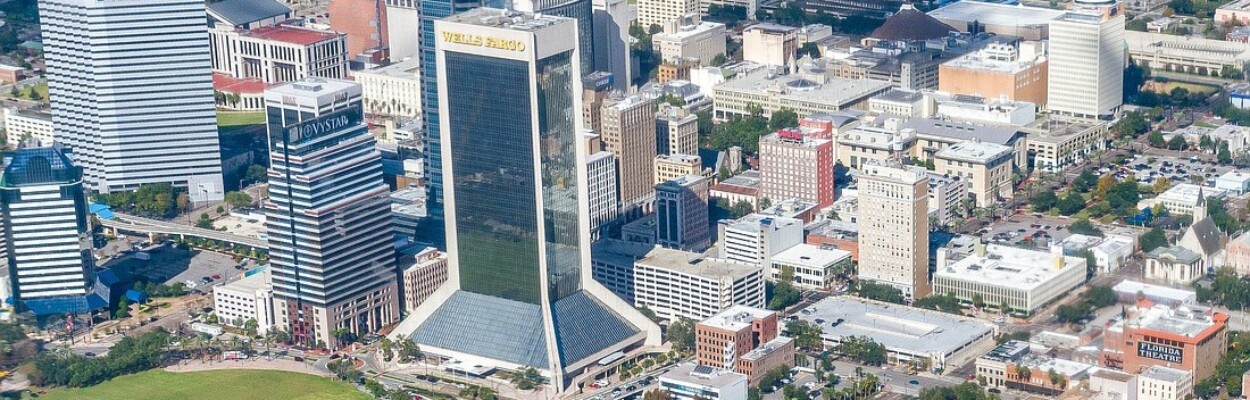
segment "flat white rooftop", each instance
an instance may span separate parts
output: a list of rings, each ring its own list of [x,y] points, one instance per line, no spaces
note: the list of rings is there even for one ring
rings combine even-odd
[[[761,272],[761,267],[749,263],[723,259],[707,257],[701,254],[669,249],[657,246],[642,259],[637,261],[636,265],[663,269],[712,280],[726,278],[735,279]]]
[[[891,87],[890,82],[865,79],[828,78],[825,83],[819,83],[796,76],[786,75],[776,75],[766,70],[760,70],[742,75],[738,78],[730,80],[715,86],[713,90],[722,90],[762,95],[775,95],[808,101],[839,105],[844,105],[886,90]]]
[[[776,314],[774,311],[741,305],[734,305],[729,308],[704,320],[699,322],[699,324],[731,331],[738,331],[751,325],[754,320],[761,319]]]
[[[793,265],[809,266],[819,268],[832,265],[851,257],[850,252],[833,248],[828,248],[810,244],[801,243],[783,251],[771,257],[773,261]]]
[[[986,256],[971,255],[936,271],[935,277],[942,277],[994,286],[1006,287],[1028,291],[1036,289],[1052,279],[1073,268],[1085,269],[1085,259],[1077,257],[1068,257],[1050,252],[1036,251],[992,244],[986,246]]]
[[[1062,10],[1017,6],[977,1],[961,1],[929,12],[928,15],[940,20],[949,20],[967,22],[977,21],[984,25],[1022,26],[1045,25],[1065,14]]]
[[[950,145],[940,150],[936,154],[937,157],[966,161],[976,163],[985,164],[1004,157],[1010,157],[1013,150],[1011,147],[995,143],[974,141],[966,141]]]
[[[1183,380],[1190,378],[1191,373],[1187,371],[1165,367],[1164,366],[1152,365],[1143,370],[1139,374],[1140,376],[1167,382],[1180,382]]]
[[[1165,298],[1186,301],[1193,301],[1196,297],[1196,292],[1164,286],[1150,284],[1129,280],[1125,280],[1113,287],[1113,290],[1120,293],[1139,293],[1148,294],[1156,298]]]
[[[817,324],[823,331],[822,337],[841,339],[854,336],[859,337],[866,336],[894,351],[912,354],[939,354],[950,355],[972,342],[991,334],[993,327],[988,323],[936,311],[843,296],[825,298],[797,313],[800,319]]]

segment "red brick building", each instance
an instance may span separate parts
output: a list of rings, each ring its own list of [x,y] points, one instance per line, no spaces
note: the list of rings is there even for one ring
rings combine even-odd
[[[766,372],[781,365],[789,366],[793,363],[794,348],[793,341],[789,338],[778,336],[778,316],[774,311],[736,305],[696,324],[695,329],[696,345],[696,357],[699,364],[722,369],[730,369],[748,376],[750,385],[754,387]]]
[[[1155,365],[1184,370],[1193,372],[1195,381],[1200,381],[1214,374],[1217,360],[1226,352],[1228,344],[1227,314],[1211,310],[1182,306],[1175,309],[1160,305],[1145,303],[1128,309],[1127,317],[1108,326],[1105,335],[1105,343],[1102,355],[1103,364],[1110,367],[1117,367],[1129,373],[1137,373],[1146,367]]]
[[[12,83],[17,82],[26,78],[27,70],[23,68],[14,66],[4,65],[0,65],[0,83]]]
[[[353,59],[374,49],[385,49],[387,45],[386,7],[383,0],[331,0],[328,9],[331,30],[346,34],[347,42],[348,58]]]

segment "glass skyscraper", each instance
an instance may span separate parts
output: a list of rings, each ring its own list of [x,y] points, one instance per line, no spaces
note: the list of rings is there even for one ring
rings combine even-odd
[[[456,358],[488,359],[505,368],[534,367],[547,373],[555,387],[563,390],[570,377],[604,356],[647,341],[658,342],[658,328],[630,306],[590,278],[585,158],[580,146],[580,60],[574,19],[482,8],[437,21],[435,25],[437,43],[441,126],[449,264],[449,281],[395,331],[413,337],[425,351]]]

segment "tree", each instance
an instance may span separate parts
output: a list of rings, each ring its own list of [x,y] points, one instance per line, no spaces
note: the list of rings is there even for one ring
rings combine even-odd
[[[398,355],[402,361],[408,362],[421,359],[423,357],[423,353],[417,343],[411,339],[404,339],[398,342],[399,348]]]
[[[1057,204],[1057,207],[1061,215],[1070,216],[1075,214],[1085,207],[1085,201],[1082,196],[1073,191],[1064,196]]]
[[[820,326],[803,320],[797,320],[786,324],[786,330],[787,334],[794,339],[796,348],[804,351],[817,352],[823,350],[822,330]]]
[[[1148,136],[1148,142],[1152,147],[1159,148],[1165,148],[1167,145],[1166,139],[1165,139],[1160,131],[1156,130],[1151,132]]]
[[[182,213],[186,212],[189,208],[190,203],[188,194],[185,192],[180,192],[176,198],[177,213],[181,214]]]
[[[259,326],[257,320],[253,318],[250,318],[245,321],[243,325],[245,333],[248,337],[255,337],[257,334]]]
[[[1030,199],[1030,204],[1035,212],[1045,212],[1054,207],[1059,201],[1058,197],[1054,192],[1048,191],[1044,191]]]
[[[898,304],[905,304],[905,298],[901,290],[892,286],[870,282],[862,282],[858,283],[857,294],[861,297],[874,300]]]
[[[666,339],[671,342],[674,349],[680,351],[687,352],[693,350],[695,344],[694,321],[685,317],[681,317],[677,321],[670,325],[666,334]]]
[[[1070,232],[1080,234],[1092,236],[1097,236],[1101,237],[1103,235],[1102,231],[1092,224],[1089,219],[1083,218],[1072,223],[1068,228]]]
[[[240,208],[249,206],[254,201],[247,193],[236,191],[226,192],[224,196],[224,201],[233,208]]]
[[[769,119],[769,128],[774,131],[785,128],[798,127],[798,115],[794,110],[787,108],[782,108],[772,113]]]
[[[1098,178],[1090,170],[1086,169],[1081,172],[1073,182],[1072,185],[1073,190],[1081,193],[1088,192],[1093,189],[1097,182]]]
[[[336,347],[341,347],[349,343],[352,333],[349,328],[344,326],[340,326],[332,330],[332,336],[336,339],[337,343]]]
[[[1172,138],[1168,140],[1167,144],[1167,148],[1171,150],[1184,150],[1188,147],[1188,143],[1187,143],[1182,135],[1177,134],[1172,136]]]
[[[1150,124],[1140,112],[1129,112],[1114,125],[1113,129],[1119,138],[1134,138],[1146,132],[1150,129]]]
[[[267,173],[267,169],[261,165],[250,165],[246,171],[243,180],[249,184],[254,183],[267,181],[268,178]]]
[[[1056,320],[1061,323],[1075,323],[1089,317],[1091,311],[1088,305],[1083,302],[1077,302],[1079,303],[1062,305],[1056,310]]]
[[[1030,380],[1031,376],[1032,376],[1032,372],[1031,368],[1026,366],[1022,364],[1018,364],[1014,366],[1014,370],[1017,376],[1019,376],[1021,380],[1026,381]]]
[[[887,352],[885,346],[876,342],[868,337],[860,337],[852,336],[844,339],[837,347],[838,352],[847,356],[866,365],[873,366],[879,366],[883,364],[887,361]]]
[[[753,206],[746,200],[740,200],[734,204],[731,210],[731,214],[736,218],[744,216],[751,213],[753,210]]]
[[[914,301],[911,306],[922,308],[936,310],[952,314],[962,315],[962,307],[958,299],[952,293],[948,293],[943,295],[936,294]]]
[[[771,289],[768,294],[768,309],[780,311],[796,303],[801,300],[801,291],[793,286],[794,271],[792,267],[787,266],[783,266],[775,283],[770,283]]]
[[[512,374],[511,383],[519,389],[524,390],[533,390],[540,386],[543,382],[543,377],[537,370],[531,367],[526,367]]]
[[[119,300],[116,312],[115,311],[114,315],[116,319],[122,319],[130,317],[129,310],[129,302],[124,298]]]
[[[1170,180],[1165,177],[1159,177],[1152,185],[1152,191],[1156,194],[1162,193],[1172,186]]]
[[[1116,182],[1115,178],[1110,173],[1102,175],[1098,178],[1093,197],[1093,199],[1098,200],[1105,199],[1107,194]]]
[[[1118,302],[1118,297],[1111,287],[1103,285],[1096,285],[1091,287],[1089,291],[1084,294],[1085,301],[1092,307],[1097,308],[1101,308],[1113,305]]]
[[[672,395],[668,391],[661,389],[653,389],[644,393],[641,400],[670,400]]]
[[[209,215],[206,213],[202,213],[196,223],[195,226],[199,228],[206,229],[215,229],[213,222]]]
[[[1140,245],[1143,252],[1148,252],[1160,247],[1164,247],[1168,245],[1166,235],[1162,229],[1156,227],[1141,236],[1139,240]]]

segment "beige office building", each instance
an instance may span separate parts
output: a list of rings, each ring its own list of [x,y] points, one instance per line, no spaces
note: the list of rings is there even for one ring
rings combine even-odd
[[[602,140],[606,150],[611,151],[617,160],[619,181],[618,191],[622,208],[629,209],[634,205],[643,205],[654,200],[654,190],[653,163],[656,155],[655,112],[656,107],[654,101],[635,96],[620,98],[610,98],[604,101],[601,111]]]
[[[798,38],[799,28],[771,23],[760,23],[747,28],[742,32],[743,48],[743,60],[764,65],[779,66],[788,66],[793,63],[798,46]]]
[[[873,161],[862,166],[858,175],[859,199],[858,221],[859,231],[859,279],[890,285],[900,289],[907,298],[916,299],[926,297],[931,291],[928,268],[928,201],[929,179],[924,170],[908,169],[894,163],[883,163]]]
[[[948,176],[959,177],[969,183],[969,194],[975,201],[979,208],[1013,197],[1011,184],[1013,149],[1008,146],[987,142],[969,141],[950,145],[938,151],[934,157],[935,171]]]
[[[402,275],[402,281],[403,309],[407,311],[414,310],[439,288],[448,278],[448,265],[447,254],[439,251],[435,248],[429,247],[416,254],[413,258],[414,263],[403,270]]]
[[[1044,42],[1023,42],[1021,43],[991,43],[981,50],[965,55],[942,64],[939,69],[938,87],[940,91],[954,94],[973,95],[989,99],[998,99],[1002,98],[1033,103],[1039,106],[1045,106],[1047,90],[1047,61]]]
[[[670,24],[678,23],[683,16],[699,13],[699,0],[638,0],[636,4],[637,8],[637,18],[636,23],[645,30],[649,30],[652,25],[657,25],[663,28],[670,26]]]
[[[701,159],[698,155],[680,154],[663,154],[655,156],[654,165],[655,184],[663,183],[687,175],[693,175],[704,176],[702,169]]]
[[[681,107],[665,104],[661,104],[656,116],[657,154],[698,154],[698,119],[696,115]]]

